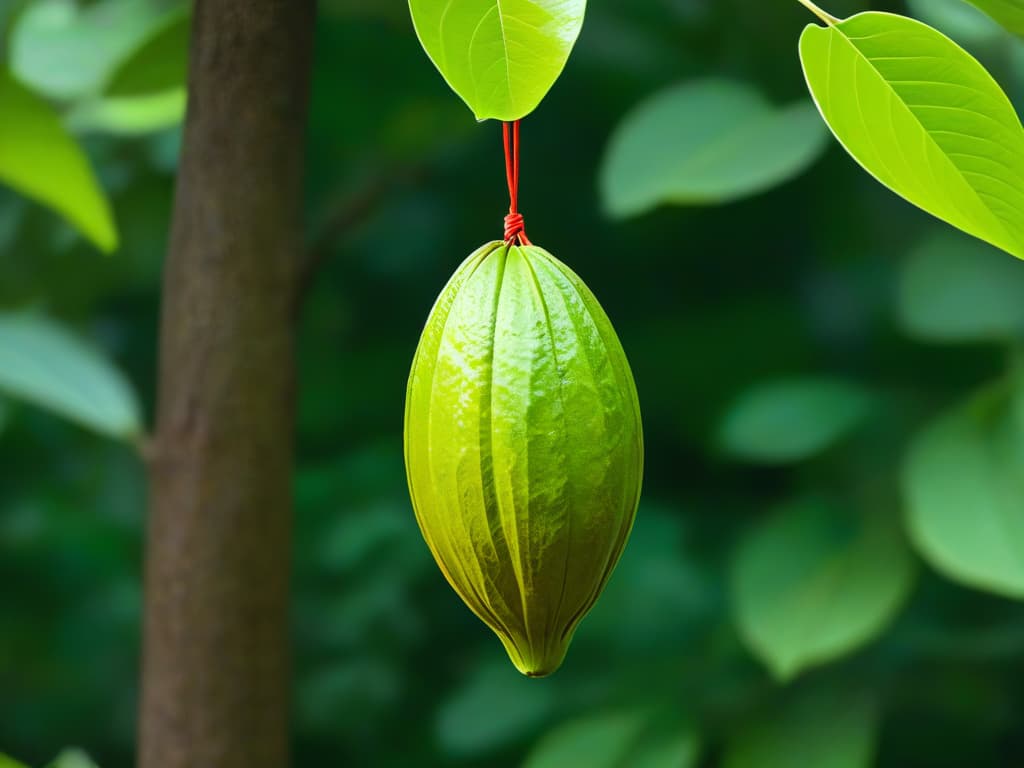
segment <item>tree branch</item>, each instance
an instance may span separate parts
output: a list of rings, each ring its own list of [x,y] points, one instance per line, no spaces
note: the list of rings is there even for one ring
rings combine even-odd
[[[397,189],[405,185],[419,185],[428,176],[425,164],[392,165],[380,170],[367,178],[364,183],[348,195],[339,199],[338,203],[325,219],[319,230],[312,238],[306,249],[301,270],[300,296],[307,292],[321,267],[327,260],[338,243],[348,237],[373,216]]]

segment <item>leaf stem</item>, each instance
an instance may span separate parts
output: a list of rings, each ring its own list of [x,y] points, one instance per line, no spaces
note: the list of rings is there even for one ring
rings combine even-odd
[[[796,0],[810,11],[827,25],[831,26],[839,22],[841,20],[829,14],[820,8],[811,0]]]

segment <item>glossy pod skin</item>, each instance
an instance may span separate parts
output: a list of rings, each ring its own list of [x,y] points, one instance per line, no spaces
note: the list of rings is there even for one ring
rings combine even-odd
[[[568,267],[537,246],[511,246],[499,241],[482,246],[459,267],[433,307],[414,358],[408,386],[405,423],[405,460],[412,501],[422,533],[445,577],[476,615],[497,633],[515,666],[525,675],[542,678],[559,668],[578,623],[596,602],[621,554],[633,523],[640,494],[643,460],[641,419],[634,381],[619,340],[594,295]]]

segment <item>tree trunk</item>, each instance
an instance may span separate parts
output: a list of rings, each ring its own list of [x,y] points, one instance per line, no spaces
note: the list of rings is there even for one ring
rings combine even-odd
[[[300,275],[302,167],[315,0],[198,0],[194,12],[187,118],[168,257],[164,273],[157,424],[151,452],[151,493],[147,540],[142,689],[139,768],[284,768],[288,763],[288,585],[290,568],[292,444],[295,390],[294,321]]]

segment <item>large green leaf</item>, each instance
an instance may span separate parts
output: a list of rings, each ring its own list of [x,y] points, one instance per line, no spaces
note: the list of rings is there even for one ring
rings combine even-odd
[[[590,768],[689,768],[696,765],[699,752],[699,742],[695,732],[684,724],[677,723],[674,729],[652,731],[652,718],[650,712],[618,712],[591,715],[572,720],[551,731],[539,742],[523,764],[523,768],[565,768],[569,766],[586,766]]]
[[[870,12],[824,27],[809,24],[800,40],[800,54],[809,88],[826,122],[849,153],[880,182],[929,213],[1016,256],[1024,258],[1024,130],[1008,98],[986,69],[954,42],[922,22],[891,14]]]
[[[786,181],[806,169],[823,151],[828,137],[810,102],[803,100],[780,109],[773,106],[760,93],[744,83],[721,79],[709,79],[676,85],[647,99],[628,114],[612,136],[602,164],[600,183],[604,207],[613,215],[622,217],[640,214],[663,203],[687,205],[721,204],[754,194]]]
[[[98,353],[58,326],[41,316],[0,314],[0,392],[33,403],[62,415],[98,432],[118,438],[131,439],[140,432],[140,411],[134,392],[123,376]]]
[[[909,533],[916,548],[932,566],[956,581],[1016,599],[1024,598],[1024,406],[1020,384],[1005,382],[989,387],[967,403],[945,414],[914,439],[903,471]]]
[[[49,105],[14,81],[7,72],[0,71],[0,179],[25,195],[58,211],[101,249],[108,252],[117,247],[117,235],[110,207],[83,152],[68,134]]]
[[[728,411],[719,428],[718,443],[731,456],[754,462],[781,463],[804,460],[826,449],[858,425],[869,412],[870,398],[858,385],[838,379],[822,378],[797,378],[763,383],[742,394]]]
[[[967,0],[971,4],[984,11],[1008,30],[1024,38],[1024,0]]]
[[[854,650],[880,633],[894,617],[911,589],[913,562],[893,520],[878,512],[858,517],[817,498],[789,503],[751,531],[741,543],[732,564],[731,581],[735,618],[745,642],[779,679],[788,679],[806,667],[818,665]]]
[[[510,121],[524,117],[535,109],[561,73],[581,29],[586,6],[586,0],[409,0],[413,22],[424,49],[451,87],[467,104],[479,120],[491,118]]]
[[[876,748],[878,717],[876,704],[862,692],[849,692],[830,687],[800,693],[781,702],[774,702],[730,739],[722,764],[723,768],[852,768],[870,768]]]
[[[951,230],[943,230],[933,234],[911,253],[902,270],[898,304],[901,323],[909,334],[922,339],[941,342],[1008,341],[1024,336],[1024,264],[1008,259],[995,249]]]
[[[1,753],[0,754],[0,768],[26,768],[23,764]]]
[[[71,0],[40,0],[29,4],[13,29],[10,42],[10,64],[15,76],[36,90],[53,98],[74,98],[99,92],[115,67],[144,41],[154,28],[160,26],[169,13],[175,13],[175,4],[150,0],[102,0],[82,5]]]
[[[144,96],[163,92],[174,89],[182,89],[186,86],[189,44],[191,25],[191,14],[183,10],[169,17],[126,59],[121,63],[110,77],[105,90],[107,95],[117,97]]]

